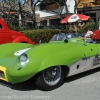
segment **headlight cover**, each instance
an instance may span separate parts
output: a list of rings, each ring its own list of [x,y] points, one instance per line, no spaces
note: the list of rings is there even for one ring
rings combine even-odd
[[[28,63],[29,59],[28,61],[28,57],[27,54],[23,53],[25,54],[21,54],[19,58],[20,60],[21,65],[24,66]]]

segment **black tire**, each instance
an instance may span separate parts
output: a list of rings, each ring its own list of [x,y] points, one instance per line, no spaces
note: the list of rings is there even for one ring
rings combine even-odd
[[[28,43],[24,41],[23,41],[20,43]]]
[[[39,73],[38,77],[37,77],[35,82],[38,87],[44,90],[52,90],[59,87],[61,84],[63,80],[64,76],[64,72],[61,66],[57,66],[55,67],[51,67],[47,69],[46,69]]]

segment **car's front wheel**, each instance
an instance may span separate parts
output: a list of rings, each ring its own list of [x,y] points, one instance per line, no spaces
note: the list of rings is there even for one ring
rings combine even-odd
[[[48,68],[41,72],[40,73],[37,78],[36,81],[36,85],[41,88],[47,90],[52,90],[60,86],[62,82],[64,77],[64,73],[62,67],[60,66],[54,66],[56,67],[52,67]]]

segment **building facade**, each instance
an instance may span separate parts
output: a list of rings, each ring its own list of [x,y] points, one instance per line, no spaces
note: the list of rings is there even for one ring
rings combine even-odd
[[[80,3],[79,3],[77,8],[78,12],[78,13],[82,13],[90,16],[92,21],[98,21],[100,17],[100,0],[81,0]]]
[[[40,15],[40,23],[38,25],[42,26],[43,25],[60,25],[60,19],[61,21],[60,17],[60,13],[61,14],[67,13],[64,11],[66,11],[64,6],[59,7],[56,3],[51,2],[51,3],[47,5],[43,4],[43,3],[37,6],[37,8],[36,13]],[[77,9],[76,13],[81,13],[87,15],[89,15],[90,16],[92,21],[98,21],[98,20],[100,17],[100,0],[80,0],[80,2],[78,3],[79,0],[67,0],[67,2],[66,2],[69,14],[73,14],[74,13],[74,9],[75,3],[76,1],[76,5],[78,2]]]
[[[61,17],[60,19],[60,14],[62,14],[66,13],[65,7],[64,6],[60,6],[56,3],[55,2],[51,2],[46,5],[42,3],[36,7],[39,9],[36,10],[36,14],[40,14],[40,26],[43,25],[59,25],[60,23]],[[67,0],[66,4],[68,5],[68,9],[69,13],[74,13],[74,11],[75,1],[73,0]]]

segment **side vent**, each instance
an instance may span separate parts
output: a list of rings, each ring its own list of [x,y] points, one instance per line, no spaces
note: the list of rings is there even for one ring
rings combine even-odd
[[[79,69],[79,65],[77,65],[77,69]]]

